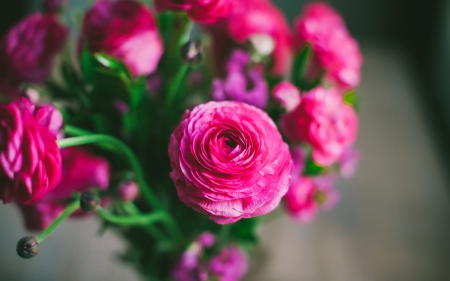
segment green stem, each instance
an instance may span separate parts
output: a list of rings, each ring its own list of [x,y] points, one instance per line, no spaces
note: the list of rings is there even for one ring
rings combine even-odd
[[[190,64],[185,63],[183,64],[182,64],[177,73],[169,89],[166,100],[166,105],[171,106],[177,98],[178,92],[179,94],[180,87],[190,68]]]
[[[222,247],[228,244],[230,239],[231,231],[232,224],[226,224],[221,227],[219,235],[219,243]]]
[[[97,135],[86,135],[82,136],[63,139],[57,141],[59,147],[62,148],[90,144],[96,144],[107,149],[111,149],[111,145],[115,146],[120,152],[122,152],[129,162],[129,163],[136,175],[137,183],[145,199],[156,209],[161,209],[160,203],[146,182],[144,175],[139,162],[133,152],[128,146],[118,139],[112,136],[99,134]],[[66,126],[65,132],[69,134],[76,132],[75,128],[68,126]],[[80,134],[84,130],[77,129]]]
[[[157,240],[159,241],[163,241],[167,240],[167,239],[163,233],[156,227],[152,225],[146,225],[145,228],[146,231]],[[137,214],[141,214],[140,210],[131,202],[126,202],[122,204],[123,209],[128,213],[128,214],[133,216]]]
[[[97,210],[98,215],[107,221],[114,224],[130,226],[144,226],[158,222],[165,222],[172,219],[163,211],[158,211],[148,214],[137,215],[131,216],[118,216],[111,213],[100,207],[98,207]]]
[[[80,204],[80,197],[81,196],[77,195],[76,199],[66,207],[62,213],[43,231],[37,236],[37,240],[39,244],[40,243],[46,239],[59,225],[63,222],[73,213],[79,208]]]

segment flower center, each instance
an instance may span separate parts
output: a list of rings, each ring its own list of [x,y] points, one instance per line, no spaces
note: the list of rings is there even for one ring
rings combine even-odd
[[[234,139],[227,137],[226,136],[224,142],[229,148],[233,149],[236,148],[238,144],[237,141],[234,140]]]

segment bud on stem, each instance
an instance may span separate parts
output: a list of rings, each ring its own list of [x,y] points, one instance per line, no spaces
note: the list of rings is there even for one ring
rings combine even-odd
[[[96,210],[96,209],[99,204],[99,198],[96,193],[89,191],[82,193],[81,197],[80,198],[80,208],[85,212],[90,212]]]
[[[27,259],[32,258],[37,255],[40,249],[40,245],[37,240],[38,239],[34,236],[26,236],[28,237],[24,237],[18,241],[16,249],[19,256]]]

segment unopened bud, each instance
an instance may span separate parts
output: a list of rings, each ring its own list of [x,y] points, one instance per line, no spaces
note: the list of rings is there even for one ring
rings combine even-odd
[[[80,208],[85,212],[90,212],[95,210],[99,204],[100,199],[99,198],[96,193],[89,191],[82,193],[80,200]]]
[[[135,200],[138,196],[139,194],[139,188],[137,184],[133,181],[125,181],[121,183],[120,182],[118,189],[118,195],[121,200],[126,201],[131,201]]]
[[[37,255],[40,249],[40,245],[37,240],[38,239],[34,236],[26,236],[28,237],[24,237],[18,241],[16,250],[19,256],[27,259],[32,258]]]
[[[197,64],[201,62],[203,58],[203,54],[202,45],[200,41],[189,41],[181,47],[181,55],[182,59],[191,64]]]

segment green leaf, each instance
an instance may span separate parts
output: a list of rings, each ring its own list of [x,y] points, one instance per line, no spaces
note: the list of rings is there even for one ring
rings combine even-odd
[[[306,161],[305,166],[303,173],[304,175],[311,176],[317,176],[325,172],[326,168],[322,166],[313,161],[312,157],[308,157]]]
[[[260,221],[258,217],[253,217],[255,218],[246,219],[242,219],[235,223],[231,225],[231,233],[232,239],[237,241],[240,244],[255,245],[258,241],[258,237],[256,232]]]
[[[304,80],[304,77],[312,51],[312,47],[308,44],[305,44],[305,45],[299,53],[295,56],[292,69],[292,82],[299,87],[301,86]]]
[[[345,103],[351,106],[357,111],[358,111],[360,103],[360,98],[356,91],[353,90],[348,92],[344,95],[344,99],[343,97]]]
[[[94,62],[93,57],[90,53],[87,48],[85,48],[82,53],[80,59],[80,65],[84,81],[87,83],[93,83],[95,75],[94,66]]]

